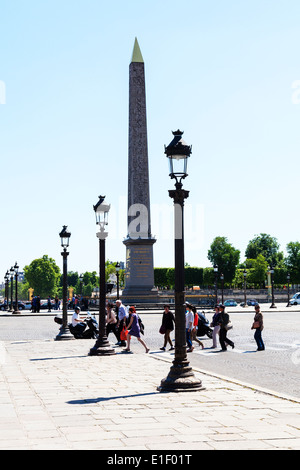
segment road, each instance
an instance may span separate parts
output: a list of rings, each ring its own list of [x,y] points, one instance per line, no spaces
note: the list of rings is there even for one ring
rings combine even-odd
[[[264,325],[263,338],[266,348],[263,352],[256,352],[256,344],[253,337],[254,332],[250,329],[253,321],[254,311],[249,307],[250,311],[240,312],[229,311],[234,327],[228,335],[234,342],[236,346],[233,350],[229,347],[227,352],[223,353],[218,350],[211,349],[212,341],[207,337],[201,338],[205,346],[203,350],[194,342],[195,350],[188,355],[191,365],[209,373],[220,375],[283,394],[300,398],[300,311],[270,311],[264,313]],[[0,341],[53,340],[58,333],[59,327],[53,320],[53,315],[44,314],[40,316],[24,316],[1,315],[0,320]],[[140,312],[145,326],[145,334],[144,338],[151,350],[149,354],[158,354],[167,359],[172,359],[173,353],[159,351],[164,339],[158,332],[161,322],[161,314]],[[144,354],[144,348],[133,337],[132,344],[133,353]],[[115,339],[112,333],[109,338],[111,342],[115,344]],[[211,319],[212,313],[208,313],[206,318]],[[129,354],[128,361],[132,360]]]

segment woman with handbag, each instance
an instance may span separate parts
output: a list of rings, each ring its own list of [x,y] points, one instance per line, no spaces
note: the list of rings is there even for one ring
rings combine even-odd
[[[221,304],[220,306],[219,304],[220,315],[219,319],[220,329],[220,342],[222,350],[223,351],[227,351],[226,343],[227,344],[229,344],[232,348],[233,350],[234,346],[234,343],[228,338],[227,337],[227,331],[232,328],[232,327],[229,316],[225,311],[225,306]]]
[[[170,310],[170,306],[168,305],[164,305],[164,312],[162,318],[162,324],[160,328],[160,333],[164,335],[164,344],[162,348],[159,349],[165,351],[168,342],[170,345],[170,349],[168,350],[173,350],[174,348],[170,335],[171,331],[173,331],[174,327],[174,316],[172,312]]]
[[[132,336],[136,337],[139,342],[143,345],[147,354],[150,350],[142,339],[141,340],[140,333],[141,333],[140,328],[139,322],[138,320],[139,318],[136,312],[135,307],[129,307],[129,312],[131,315],[129,323],[127,327],[128,331],[127,340],[127,348],[123,351],[130,352],[131,352],[130,348],[131,336]]]
[[[260,351],[265,350],[265,346],[261,335],[263,328],[263,316],[260,310],[260,306],[259,305],[255,305],[255,312],[254,321],[251,329],[255,329],[254,338],[257,344],[257,351]]]

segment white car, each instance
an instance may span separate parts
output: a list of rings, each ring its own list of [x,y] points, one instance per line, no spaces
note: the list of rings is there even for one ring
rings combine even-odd
[[[292,298],[291,298],[289,302],[291,306],[292,305],[296,305],[300,304],[300,292],[295,294],[294,294]]]

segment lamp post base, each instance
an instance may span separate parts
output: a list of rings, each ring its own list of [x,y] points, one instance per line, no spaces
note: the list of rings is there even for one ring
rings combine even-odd
[[[93,348],[90,349],[89,354],[91,356],[104,356],[113,355],[115,354],[115,350],[110,344],[106,337],[102,338],[98,338]]]
[[[68,327],[61,326],[60,331],[56,337],[55,340],[71,340],[75,339],[73,335],[71,333]]]
[[[167,377],[161,381],[161,385],[157,388],[161,392],[180,392],[198,391],[206,389],[202,385],[202,381],[196,378],[192,370],[192,368],[187,365],[173,365],[170,369],[169,373]]]

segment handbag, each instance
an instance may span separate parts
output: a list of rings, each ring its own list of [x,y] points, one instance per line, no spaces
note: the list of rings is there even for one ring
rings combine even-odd
[[[259,321],[255,321],[252,326],[252,329],[256,329],[260,328],[260,322]]]
[[[231,322],[228,322],[225,326],[226,331],[227,331],[233,328],[233,326]]]
[[[166,327],[163,325],[162,324],[159,330],[160,335],[161,334],[165,334],[166,332]]]
[[[123,342],[124,341],[127,339],[128,331],[124,325],[123,329],[120,334],[120,338]]]

